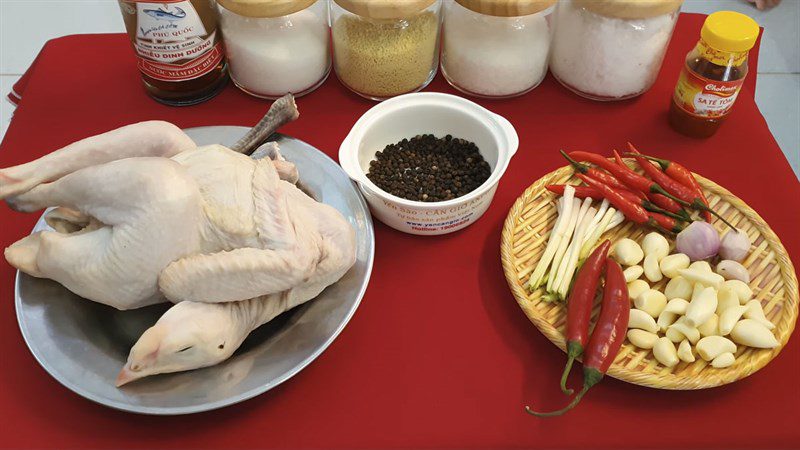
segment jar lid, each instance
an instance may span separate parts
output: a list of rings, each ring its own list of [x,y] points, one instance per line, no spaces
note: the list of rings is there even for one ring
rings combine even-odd
[[[354,14],[364,17],[374,19],[399,19],[408,17],[416,13],[429,7],[438,0],[405,0],[401,1],[393,0],[333,0],[341,7]]]
[[[701,38],[711,47],[717,50],[725,52],[748,52],[755,44],[760,32],[759,26],[753,19],[746,15],[737,12],[729,11],[720,11],[709,15],[705,21],[701,31]]]
[[[301,11],[313,5],[318,0],[216,0],[219,5],[232,12],[241,16],[260,18],[270,18],[281,17]]]
[[[540,12],[549,8],[555,4],[558,0],[457,0],[455,1],[464,7],[481,14],[502,17],[514,17],[530,15]]]
[[[574,0],[575,4],[596,14],[608,17],[627,19],[643,19],[650,18],[672,13],[679,10],[684,0]]]

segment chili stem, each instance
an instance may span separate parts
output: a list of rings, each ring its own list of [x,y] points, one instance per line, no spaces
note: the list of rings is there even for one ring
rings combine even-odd
[[[568,395],[572,395],[575,391],[572,389],[568,389],[566,385],[567,383],[568,377],[572,367],[575,360],[574,356],[569,356],[564,371],[562,375],[560,384],[562,392]]]
[[[699,199],[695,199],[691,203],[680,199],[672,195],[665,191],[662,187],[657,184],[652,185],[652,190],[657,193],[661,194],[675,201],[684,206],[690,207],[694,209],[710,212],[712,214],[733,230],[736,230],[736,227],[726,220],[718,213],[709,207],[702,203]]]
[[[589,390],[590,386],[584,386],[583,388],[576,396],[569,405],[559,410],[545,413],[533,411],[529,405],[525,407],[526,412],[532,415],[539,417],[551,417],[558,416],[562,415],[572,409],[580,402],[583,397]]]

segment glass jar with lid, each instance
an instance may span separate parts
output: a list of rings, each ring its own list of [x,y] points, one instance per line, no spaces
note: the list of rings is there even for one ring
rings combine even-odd
[[[650,89],[659,73],[683,0],[653,0],[643,1],[621,0],[562,0],[557,7],[554,38],[550,66],[551,72],[563,85],[581,96],[600,101],[628,99],[639,95]]]
[[[229,62],[230,77],[239,88],[252,95],[263,98],[276,99],[290,92],[298,97],[314,90],[327,78],[331,68],[330,39],[327,0],[217,0],[221,28]]]
[[[361,96],[376,100],[382,100],[402,94],[419,91],[430,83],[437,71],[439,59],[439,34],[441,18],[441,0],[332,0],[331,5],[332,32],[334,47],[334,66],[337,76],[344,85]]]
[[[442,72],[450,84],[464,93],[481,97],[504,98],[522,95],[538,86],[547,73],[551,36],[551,17],[556,0],[456,0],[445,3],[443,33]]]

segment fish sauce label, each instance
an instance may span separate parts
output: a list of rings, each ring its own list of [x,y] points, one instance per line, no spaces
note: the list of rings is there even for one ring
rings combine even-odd
[[[213,11],[207,1],[197,2],[197,7],[189,0],[146,2],[134,0],[120,1],[127,28],[136,52],[138,67],[141,72],[156,80],[176,82],[198,78],[212,71],[220,63],[224,56],[222,45],[216,26],[216,19]]]
[[[675,104],[688,113],[696,117],[709,118],[718,118],[726,116],[732,108],[744,82],[744,78],[733,81],[720,81],[712,80],[702,77],[686,66],[684,66],[676,86],[674,94]]]

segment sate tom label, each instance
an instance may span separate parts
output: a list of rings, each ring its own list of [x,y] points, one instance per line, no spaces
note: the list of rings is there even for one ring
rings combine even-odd
[[[675,103],[688,113],[697,117],[710,118],[717,118],[725,116],[729,113],[735,101],[744,82],[744,78],[734,81],[727,82],[711,80],[700,76],[686,66],[684,66],[675,89],[674,96]]]
[[[159,2],[127,1],[121,2],[123,13],[135,17],[135,31],[128,29],[137,55],[139,69],[146,75],[155,79],[165,81],[185,81],[200,77],[212,71],[223,58],[223,49],[213,20],[204,22],[200,14],[205,12],[208,17],[213,18],[212,10],[198,12],[190,0]]]

